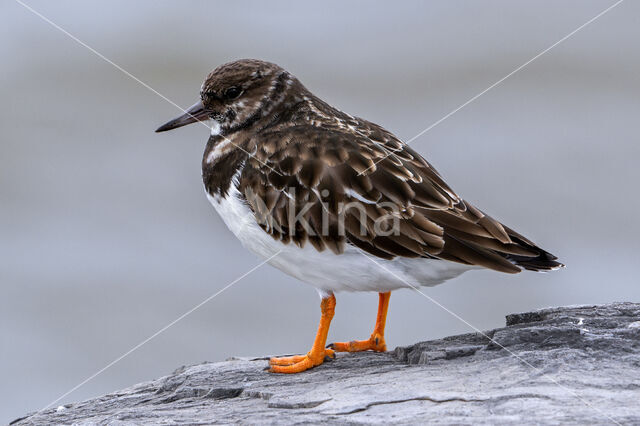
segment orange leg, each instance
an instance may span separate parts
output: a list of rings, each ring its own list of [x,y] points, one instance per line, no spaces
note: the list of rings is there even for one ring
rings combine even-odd
[[[334,351],[325,347],[330,324],[334,315],[336,300],[333,294],[321,300],[321,317],[318,330],[311,350],[305,355],[299,355],[288,357],[270,358],[270,371],[278,373],[296,373],[301,372],[323,363],[326,357],[335,358]]]
[[[339,352],[356,352],[370,350],[381,352],[386,351],[386,344],[384,338],[384,332],[388,307],[390,298],[390,292],[379,293],[379,302],[376,323],[373,332],[368,340],[353,341],[347,342],[339,342],[330,344],[327,347]]]

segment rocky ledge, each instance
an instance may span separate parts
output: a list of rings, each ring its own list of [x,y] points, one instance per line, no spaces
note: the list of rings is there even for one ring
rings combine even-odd
[[[537,424],[640,424],[640,304],[616,303],[607,305],[552,308],[506,316],[507,327],[479,333],[466,334],[397,348],[393,352],[379,353],[339,354],[337,359],[302,374],[278,375],[264,372],[267,358],[250,359],[240,358],[179,368],[170,375],[93,399],[26,416],[12,424],[113,424],[314,423],[319,422],[348,423]]]

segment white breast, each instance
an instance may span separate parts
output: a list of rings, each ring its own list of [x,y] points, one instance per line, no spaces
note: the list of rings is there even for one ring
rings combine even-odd
[[[383,292],[411,286],[434,286],[457,276],[473,267],[443,260],[398,258],[391,260],[386,260],[372,257],[378,265],[368,259],[360,249],[348,244],[343,254],[336,255],[328,249],[322,252],[317,251],[310,243],[302,249],[292,243],[285,244],[275,240],[259,227],[249,207],[239,198],[240,193],[233,183],[227,197],[212,196],[207,193],[208,198],[227,226],[247,249],[265,259],[277,254],[269,263],[284,272],[325,292],[346,291],[368,291]]]

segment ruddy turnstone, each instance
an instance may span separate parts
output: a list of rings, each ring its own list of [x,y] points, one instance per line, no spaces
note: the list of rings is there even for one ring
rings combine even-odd
[[[225,223],[246,248],[269,261],[271,265],[317,288],[321,296],[321,320],[312,348],[306,355],[270,359],[271,372],[297,373],[318,365],[337,351],[385,351],[384,328],[391,291],[410,286],[434,286],[474,268],[487,268],[511,274],[524,270],[547,271],[563,266],[555,257],[515,231],[492,218],[458,196],[423,157],[381,126],[338,110],[312,94],[296,77],[273,63],[249,59],[225,64],[210,72],[201,88],[200,100],[184,114],[156,129],[161,132],[199,121],[213,122],[202,162],[202,173],[206,195]],[[340,291],[370,291],[379,293],[378,315],[372,336],[367,340],[325,344],[336,301],[334,293]]]

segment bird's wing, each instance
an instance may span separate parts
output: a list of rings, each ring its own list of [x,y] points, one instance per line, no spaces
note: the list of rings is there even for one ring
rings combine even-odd
[[[338,254],[343,252],[346,244],[351,244],[377,257],[391,259],[398,256],[438,258],[513,273],[521,271],[515,264],[518,259],[533,260],[546,253],[524,238],[463,200],[447,185],[436,170],[416,152],[380,126],[357,118],[357,126],[326,128],[303,125],[261,133],[253,143],[255,155],[247,160],[239,181],[239,187],[263,229],[277,240],[302,246],[309,243],[319,250],[329,249]]]

